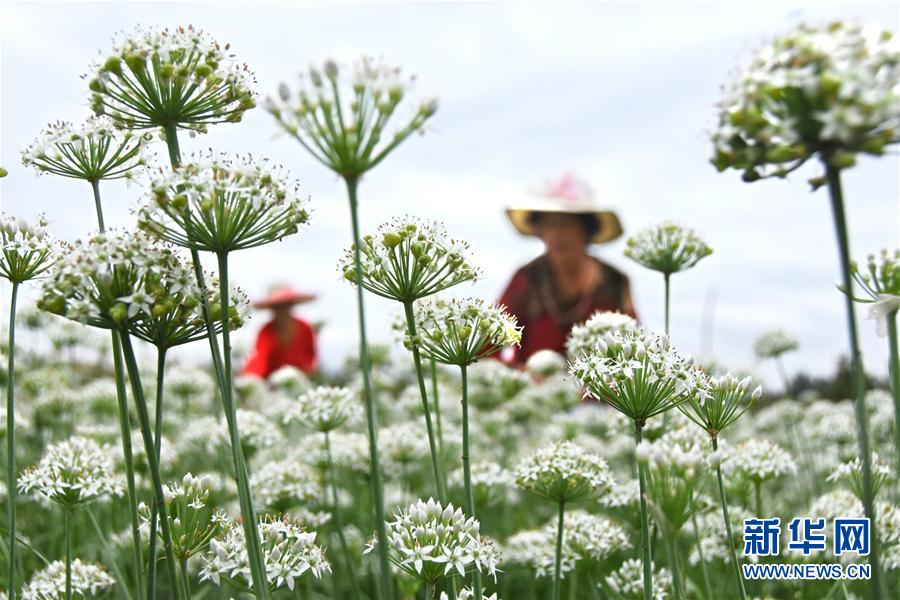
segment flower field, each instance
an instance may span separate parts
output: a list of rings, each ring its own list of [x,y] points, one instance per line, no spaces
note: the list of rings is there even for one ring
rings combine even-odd
[[[711,143],[711,170],[738,171],[746,182],[786,177],[807,162],[821,167],[809,184],[834,216],[839,289],[821,290],[846,302],[846,321],[828,324],[847,336],[854,397],[838,401],[805,395],[767,392],[747,373],[731,373],[683,354],[668,331],[680,308],[670,304],[671,279],[716,258],[713,248],[688,227],[665,220],[630,237],[624,256],[661,276],[665,331],[652,331],[622,313],[599,312],[572,330],[565,355],[538,351],[519,369],[497,360],[503,349],[521,342],[522,327],[503,305],[458,294],[482,272],[461,231],[409,215],[382,224],[359,222],[369,171],[390,168],[389,156],[400,144],[428,144],[415,138],[439,109],[438,100],[413,98],[409,76],[368,57],[349,67],[328,60],[302,77],[299,89],[256,90],[253,71],[230,48],[196,27],[137,30],[114,40],[86,75],[85,93],[94,114],[82,123],[53,122],[22,153],[22,162],[44,176],[71,178],[73,201],[96,213],[97,228],[73,242],[56,241],[46,219],[2,216],[0,275],[11,284],[4,356],[3,457],[0,586],[4,598],[165,598],[498,599],[894,598],[900,588],[900,366],[896,322],[900,299],[900,252],[892,248],[856,263],[848,241],[842,172],[855,166],[858,155],[882,156],[900,139],[900,50],[889,32],[837,23],[800,27],[765,44],[725,89]],[[265,254],[267,245],[315,226],[315,199],[303,196],[293,175],[263,158],[210,151],[182,156],[178,140],[219,127],[238,127],[248,110],[264,110],[297,145],[298,159],[331,172],[345,183],[353,244],[333,260],[347,294],[355,295],[360,346],[340,372],[323,379],[284,366],[267,381],[240,375],[230,339],[247,319],[249,303],[230,260],[235,252]],[[885,338],[884,355],[866,359],[891,363],[889,386],[867,387],[858,338],[857,308],[866,304]],[[105,227],[103,183],[124,177],[141,203],[129,228]],[[396,302],[395,343],[391,348],[368,343],[365,305],[374,296]],[[835,566],[848,577],[748,577],[747,566],[777,565]],[[755,355],[778,363],[799,341],[776,330],[758,338]],[[187,343],[203,348],[209,359],[191,368],[171,359],[170,351]],[[836,521],[866,521],[868,535],[840,542]],[[37,307],[16,306],[23,285],[39,290]],[[22,327],[43,346],[16,345]],[[214,256],[215,271],[203,270],[200,255]]]

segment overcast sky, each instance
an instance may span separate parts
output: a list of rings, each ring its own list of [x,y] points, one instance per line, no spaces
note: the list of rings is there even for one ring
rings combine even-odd
[[[899,14],[897,2],[809,3],[603,3],[591,4],[363,3],[270,4],[258,3],[1,3],[0,161],[11,173],[2,183],[2,211],[27,218],[46,212],[57,236],[72,241],[96,226],[88,184],[34,173],[20,164],[19,153],[46,124],[57,119],[81,120],[88,115],[86,82],[79,77],[109,46],[114,33],[138,26],[194,24],[226,43],[255,71],[261,96],[274,93],[280,81],[294,82],[297,73],[329,57],[347,65],[363,54],[379,55],[418,76],[416,95],[440,97],[440,108],[425,137],[414,136],[363,181],[360,196],[363,231],[370,231],[393,215],[409,214],[444,220],[451,235],[469,240],[486,276],[463,293],[497,298],[515,269],[541,251],[540,242],[516,235],[502,211],[549,177],[571,170],[591,184],[601,205],[617,210],[628,234],[667,218],[695,228],[715,250],[693,270],[673,277],[673,342],[687,353],[700,353],[703,311],[713,315],[712,349],[720,362],[736,367],[751,365],[753,337],[772,326],[792,330],[801,340],[802,350],[786,360],[789,370],[828,373],[847,346],[842,298],[834,287],[839,275],[833,226],[826,191],[810,193],[805,179],[819,172],[810,164],[787,180],[744,184],[736,171],[720,174],[707,162],[720,87],[759,44],[799,23],[851,18],[897,31]],[[320,341],[325,365],[337,366],[356,346],[355,294],[338,277],[335,262],[350,240],[349,214],[342,184],[278,131],[272,117],[260,109],[249,112],[241,124],[215,126],[208,135],[182,141],[183,152],[208,148],[268,156],[290,168],[310,196],[314,214],[308,229],[278,244],[233,254],[233,279],[254,297],[278,279],[321,294],[318,302],[302,307],[304,316],[326,322]],[[897,247],[900,230],[898,155],[863,160],[844,177],[853,255],[860,258],[883,247]],[[596,255],[629,273],[639,317],[650,327],[662,328],[662,278],[623,258],[624,239],[595,248]],[[129,228],[141,190],[112,182],[103,187],[108,223]],[[859,308],[866,367],[884,373],[887,344]],[[368,298],[372,340],[388,342],[395,304],[372,297]],[[259,313],[238,338],[247,344],[266,316]],[[762,369],[775,386],[774,371]]]

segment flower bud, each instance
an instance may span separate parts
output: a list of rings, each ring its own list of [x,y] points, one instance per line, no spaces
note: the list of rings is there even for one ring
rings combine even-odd
[[[337,78],[338,74],[338,65],[333,59],[329,59],[325,61],[323,68],[325,75],[329,80],[333,81]]]

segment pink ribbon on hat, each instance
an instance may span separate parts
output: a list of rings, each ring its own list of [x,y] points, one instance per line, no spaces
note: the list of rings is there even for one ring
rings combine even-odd
[[[584,184],[576,179],[571,173],[566,173],[558,180],[547,183],[544,188],[543,194],[549,197],[557,198],[572,203],[583,201],[587,199],[588,193]]]

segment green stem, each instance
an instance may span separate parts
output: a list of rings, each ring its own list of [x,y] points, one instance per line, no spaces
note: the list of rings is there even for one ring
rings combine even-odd
[[[552,598],[555,600],[560,600],[561,582],[561,569],[562,547],[564,527],[564,512],[565,502],[561,500],[558,504],[557,533],[556,537],[554,570],[553,593]]]
[[[784,392],[785,397],[793,397],[791,393],[790,383],[782,360],[780,355],[775,357],[776,366],[783,384]]]
[[[99,230],[104,233],[105,227],[102,208],[101,199],[99,188],[99,180],[91,180],[90,183],[92,188]]]
[[[224,360],[222,375],[224,386],[222,390],[223,401],[228,426],[239,495],[239,500],[254,592],[257,598],[264,600],[269,597],[269,591],[264,560],[262,553],[256,514],[252,502],[248,471],[244,457],[238,427],[233,390],[229,311],[229,294],[228,257],[226,252],[217,253],[219,273],[222,340],[222,356]]]
[[[162,489],[162,482],[159,469],[147,407],[140,378],[139,368],[129,336],[126,332],[122,332],[121,338],[123,346],[125,360],[132,389],[132,393],[136,407],[148,465],[150,472],[155,497],[154,502],[157,506],[165,550],[167,571],[172,587],[177,589],[178,581],[175,571],[175,563],[167,510]]]
[[[432,391],[432,400],[435,412],[437,433],[438,445],[440,456],[444,457],[444,446],[442,432],[441,416],[438,385],[437,362],[432,358],[429,360]]]
[[[154,442],[156,459],[159,463],[161,456],[161,445],[163,410],[163,393],[166,350],[163,346],[157,348],[157,372],[155,400],[155,433]],[[149,563],[148,567],[147,598],[156,598],[157,561],[156,557],[157,541],[158,512],[155,504],[151,507],[149,542]]]
[[[471,471],[469,436],[468,397],[467,366],[461,365],[462,409],[462,461],[464,472],[464,480],[466,500],[466,511],[470,517],[477,518],[475,510]],[[477,567],[473,572],[473,591],[476,600],[482,600],[481,572]]]
[[[412,354],[418,382],[424,413],[427,432],[428,436],[434,476],[438,499],[445,506],[447,501],[447,493],[446,484],[443,477],[437,445],[431,418],[420,354],[417,345],[412,345]],[[405,312],[408,333],[411,339],[415,339],[417,334],[412,304],[411,300],[403,303]]]
[[[674,595],[675,600],[681,600],[683,597],[683,587],[681,577],[681,573],[678,564],[677,533],[671,540],[664,536],[669,561],[673,579]]]
[[[183,559],[179,561],[179,566],[181,574],[182,586],[182,593],[185,599],[191,600],[190,579],[187,568],[187,559]]]
[[[356,286],[360,342],[360,365],[362,373],[365,398],[366,416],[370,458],[371,484],[375,516],[375,525],[380,571],[379,587],[381,600],[391,600],[392,595],[384,506],[382,475],[377,446],[377,431],[375,407],[375,398],[371,383],[371,373],[366,332],[364,301],[362,286]],[[353,239],[355,275],[357,281],[362,281],[362,273],[359,244],[360,244],[357,195],[358,176],[345,176],[351,215]]]
[[[853,297],[853,282],[850,272],[850,252],[839,169],[828,164],[826,158],[825,165],[828,185],[839,249],[848,331],[858,442],[863,474],[862,500],[866,517],[870,519],[871,527],[871,549],[869,560],[872,567],[871,588],[871,596],[877,600],[882,599],[881,582],[880,553],[877,531],[871,465],[870,444],[868,430],[868,420],[865,404],[865,375],[859,346]]]
[[[696,510],[693,510],[691,516],[693,531],[696,540],[699,559],[704,583],[705,595],[706,600],[712,600],[712,588],[707,564],[706,563],[702,547],[701,538],[696,518]]]
[[[66,600],[72,600],[72,534],[71,511],[71,507],[65,507],[64,512],[65,548],[65,596]]]
[[[14,381],[15,330],[16,305],[19,282],[13,280],[11,294],[9,323],[8,354],[6,421],[7,450],[7,521],[9,544],[8,560],[9,568],[8,591],[10,600],[15,600],[18,590],[15,578],[17,559],[16,528],[16,505],[17,491],[15,477],[15,424]]]
[[[652,562],[650,550],[650,539],[648,517],[645,496],[645,480],[644,465],[639,461],[637,461],[639,485],[639,493],[642,539],[641,538],[642,554],[643,580],[643,594],[644,600],[652,600]],[[642,431],[643,423],[635,420],[635,441],[636,447],[642,442]]]
[[[725,525],[728,546],[734,573],[736,580],[739,593],[741,600],[746,600],[746,594],[740,567],[735,550],[732,529],[728,513],[727,500],[725,494],[721,465],[717,465],[716,469],[719,493]],[[714,451],[718,450],[717,438],[711,437],[712,445]]]
[[[670,273],[664,273],[664,319],[665,333],[667,337],[670,335]]]
[[[755,510],[757,518],[763,518],[762,506],[761,483],[757,481],[754,484],[754,488]]]
[[[897,467],[896,472],[900,474],[900,350],[898,350],[898,344],[897,309],[886,315],[887,320],[890,356],[890,366],[889,368],[894,405],[895,419],[895,449],[897,453]]]
[[[131,437],[131,428],[129,412],[127,402],[127,393],[120,336],[116,330],[111,333],[120,431],[126,470],[126,482],[132,533],[133,566],[135,573],[135,580],[138,600],[142,600],[144,587],[143,582],[143,561],[137,498]],[[91,181],[99,230],[104,233],[105,227],[99,185],[99,181]]]
[[[110,546],[107,535],[101,529],[96,517],[90,508],[86,506],[86,512],[91,522],[98,539],[100,542],[106,555],[106,562],[116,577],[116,583],[124,597],[128,600],[133,600],[128,588],[128,585],[123,574],[119,568],[115,553]]]
[[[177,131],[177,123],[163,127],[171,165],[173,170],[178,168],[181,164],[180,148],[179,147]]]
[[[346,540],[343,529],[343,523],[339,503],[337,487],[337,480],[335,476],[329,433],[325,431],[325,444],[327,467],[326,471],[327,475],[327,487],[330,488],[332,497],[334,523],[338,536],[348,575],[350,579],[353,598],[359,598],[360,594],[359,588],[354,567],[351,561],[349,549]]]

